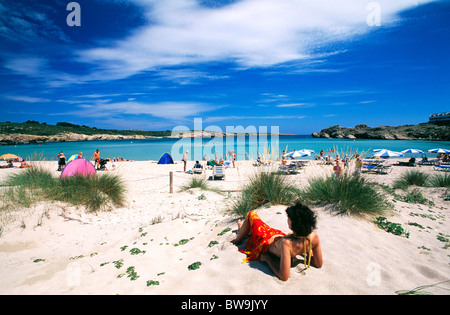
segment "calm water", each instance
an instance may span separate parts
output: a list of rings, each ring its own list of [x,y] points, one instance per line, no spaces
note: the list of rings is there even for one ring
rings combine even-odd
[[[83,152],[84,157],[90,158],[96,149],[100,150],[102,158],[120,157],[125,159],[142,161],[147,160],[158,160],[163,153],[167,152],[171,153],[175,161],[180,161],[184,151],[189,150],[189,160],[201,160],[204,155],[211,160],[217,152],[217,158],[223,157],[225,160],[228,151],[235,150],[238,160],[249,159],[256,159],[259,155],[278,156],[284,150],[288,151],[306,149],[314,150],[318,154],[323,148],[326,152],[332,149],[346,153],[367,152],[372,153],[372,149],[387,149],[395,151],[399,151],[411,148],[418,149],[425,151],[436,148],[450,149],[450,141],[422,141],[416,140],[412,141],[400,140],[359,140],[337,139],[319,139],[303,136],[279,136],[277,147],[276,141],[269,136],[251,137],[245,137],[189,139],[152,139],[70,142],[0,146],[0,155],[6,153],[13,153],[28,160],[36,158],[54,160],[59,152],[63,150],[66,157]],[[430,158],[436,155],[426,152]]]

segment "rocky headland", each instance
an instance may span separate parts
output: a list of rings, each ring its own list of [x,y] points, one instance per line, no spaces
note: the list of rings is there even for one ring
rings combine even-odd
[[[312,136],[316,138],[326,138],[349,139],[372,139],[395,140],[425,140],[446,141],[450,141],[450,124],[440,125],[430,123],[424,123],[415,125],[370,127],[364,124],[358,125],[352,128],[343,127],[339,125],[325,128],[319,132],[312,133]]]

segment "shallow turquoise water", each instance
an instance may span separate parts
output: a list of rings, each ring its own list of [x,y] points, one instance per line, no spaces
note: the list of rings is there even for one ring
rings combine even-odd
[[[331,139],[319,139],[302,136],[280,136],[278,140],[269,136],[253,137],[242,137],[197,139],[150,139],[128,140],[98,141],[69,142],[34,144],[0,146],[0,154],[11,153],[21,156],[28,160],[37,158],[41,159],[56,160],[58,152],[63,151],[67,158],[82,151],[84,157],[90,158],[98,148],[102,158],[119,157],[132,160],[158,160],[163,153],[167,152],[171,153],[175,161],[181,161],[182,153],[189,149],[189,160],[201,160],[205,154],[208,159],[213,159],[217,153],[217,158],[226,158],[229,151],[235,150],[238,160],[249,159],[256,159],[259,155],[278,156],[284,150],[291,150],[312,149],[318,154],[322,149],[326,152],[333,149],[341,153],[370,152],[374,149],[387,149],[395,151],[399,151],[411,148],[418,149],[425,151],[436,148],[450,149],[450,141],[367,140]],[[435,154],[427,152],[427,156],[434,158]],[[407,153],[406,157],[411,156]]]

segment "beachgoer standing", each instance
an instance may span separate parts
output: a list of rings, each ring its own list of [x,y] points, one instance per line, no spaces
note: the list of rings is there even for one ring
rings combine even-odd
[[[99,149],[97,149],[94,153],[93,155],[94,161],[95,162],[94,165],[97,170],[99,169],[100,156]]]
[[[58,155],[58,167],[57,171],[62,171],[64,168],[66,164],[66,159],[62,150]]]
[[[232,160],[233,168],[235,168],[235,162],[237,155],[233,149],[231,156],[232,156]]]
[[[184,170],[185,174],[187,170],[187,165],[188,155],[189,151],[187,150],[183,155]]]
[[[360,175],[361,173],[362,168],[363,164],[363,162],[359,155],[359,154],[354,155],[356,156],[355,167],[355,171],[354,175]]]
[[[341,178],[342,176],[342,167],[340,163],[340,159],[338,157],[336,160],[336,164],[333,168],[333,170],[337,178]]]

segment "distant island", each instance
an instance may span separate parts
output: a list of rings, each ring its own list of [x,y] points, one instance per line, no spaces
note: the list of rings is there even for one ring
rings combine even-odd
[[[319,132],[312,133],[312,136],[316,138],[326,138],[349,139],[372,139],[395,140],[423,140],[446,141],[450,141],[450,124],[446,123],[442,124],[430,123],[423,123],[416,125],[390,126],[369,127],[363,123],[352,128],[343,127],[339,125],[325,128]]]
[[[209,138],[219,136],[235,136],[240,134],[234,133],[199,131],[177,131],[173,132],[169,130],[162,131],[126,130],[100,129],[83,125],[78,125],[66,122],[59,122],[55,125],[29,120],[23,123],[7,122],[0,122],[0,145],[10,145],[35,143],[58,142],[84,141],[103,140],[117,140],[138,139],[161,138],[182,138],[196,137]]]

